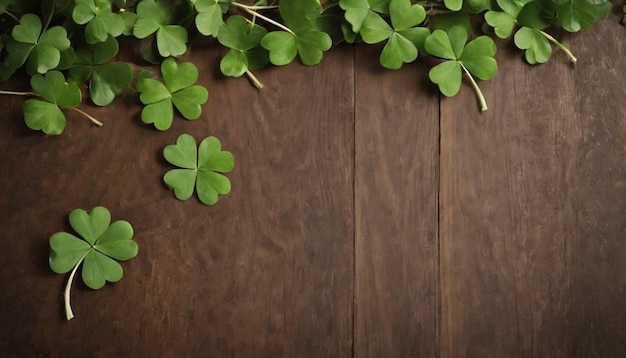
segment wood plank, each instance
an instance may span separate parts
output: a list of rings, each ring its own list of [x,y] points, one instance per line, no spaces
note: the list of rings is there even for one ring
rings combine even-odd
[[[623,109],[626,73],[623,63],[626,53],[621,40],[623,29],[615,16],[592,29],[563,40],[580,58],[576,67],[569,66],[564,55],[557,52],[549,63],[535,67],[524,64],[517,53],[502,50],[498,55],[500,73],[495,79],[482,85],[490,105],[489,112],[478,114],[473,94],[467,85],[457,98],[442,100],[441,123],[441,294],[442,298],[441,357],[616,357],[626,355],[626,316],[625,299],[626,277],[622,274],[626,268],[625,239],[626,187],[624,183],[626,143]]]
[[[385,70],[378,63],[379,48],[369,46],[357,49],[355,146],[355,235],[356,284],[355,289],[355,357],[435,357],[437,348],[438,274],[437,188],[438,184],[438,99],[426,76],[427,67],[422,64],[412,64],[398,71]]]
[[[349,356],[352,350],[353,214],[354,83],[352,50],[335,50],[316,68],[296,64],[257,73],[266,86],[259,92],[244,79],[225,79],[215,73],[221,51],[210,45],[194,48],[187,59],[200,66],[200,82],[209,88],[210,96],[202,118],[193,123],[177,118],[171,130],[162,133],[140,123],[138,103],[121,101],[102,109],[83,107],[106,123],[101,129],[90,126],[82,117],[70,112],[65,134],[50,138],[26,129],[21,118],[21,99],[3,99],[6,116],[0,125],[0,164],[4,174],[0,179],[0,224],[4,227],[0,249],[2,305],[0,348],[3,356],[51,356],[270,357]],[[67,277],[53,274],[48,267],[48,238],[56,231],[68,230],[67,215],[74,208],[90,209],[97,204],[109,207],[115,220],[124,219],[133,224],[140,249],[138,257],[124,264],[125,278],[96,292],[77,282],[71,294],[76,318],[68,323],[63,319],[61,294]],[[162,183],[162,175],[172,167],[162,159],[162,149],[183,133],[190,133],[198,140],[213,134],[235,155],[236,167],[230,175],[234,190],[214,206],[203,206],[195,199],[180,203]]]

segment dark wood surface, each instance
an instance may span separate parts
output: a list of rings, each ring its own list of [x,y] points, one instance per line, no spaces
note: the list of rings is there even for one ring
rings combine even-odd
[[[500,70],[496,79],[481,84],[491,109],[479,114],[471,88],[464,85],[458,97],[441,99],[427,77],[427,66],[411,65],[392,73],[377,65],[378,49],[373,47],[343,47],[329,52],[320,66],[308,67],[297,64],[258,72],[266,87],[258,92],[244,79],[226,79],[217,74],[220,53],[210,44],[195,47],[187,58],[199,65],[202,83],[211,93],[201,119],[194,122],[176,119],[171,130],[161,133],[141,123],[136,99],[119,99],[109,108],[82,107],[106,123],[98,129],[77,113],[67,112],[68,124],[63,136],[51,137],[26,129],[21,114],[22,97],[1,97],[3,113],[0,123],[0,263],[0,356],[185,357],[626,357],[626,78],[624,30],[615,16],[587,31],[564,39],[580,60],[573,68],[559,51],[549,63],[531,68],[504,41],[497,56]],[[110,208],[113,219],[130,221],[141,250],[136,258],[124,263],[124,279],[94,292],[77,280],[71,293],[75,319],[65,322],[61,295],[68,275],[54,275],[48,267],[48,239],[54,232],[70,230],[66,215],[74,208],[90,209],[98,204]],[[161,181],[169,167],[161,150],[183,132],[200,139],[214,134],[236,157],[231,193],[209,208],[197,200],[177,201]]]

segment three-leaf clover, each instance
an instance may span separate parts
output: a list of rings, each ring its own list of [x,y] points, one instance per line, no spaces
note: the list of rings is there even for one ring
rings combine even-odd
[[[173,122],[173,106],[177,109],[184,118],[191,120],[199,118],[201,111],[201,107],[208,99],[208,91],[200,85],[193,85],[198,77],[198,69],[193,63],[183,62],[179,66],[173,58],[168,58],[161,64],[161,72],[164,83],[152,78],[142,78],[138,81],[137,89],[140,93],[140,101],[146,105],[141,113],[142,120],[146,123],[153,123],[158,130],[168,130]]]
[[[229,76],[238,77],[251,70],[259,69],[266,65],[269,60],[266,50],[259,47],[262,38],[267,32],[263,27],[253,24],[249,24],[247,20],[240,16],[231,16],[224,25],[219,30],[217,37],[219,42],[230,49],[220,62],[220,68],[223,74]]]
[[[31,14],[24,14],[20,20],[20,24],[15,26],[11,33],[11,39],[6,45],[7,55],[5,62],[9,68],[16,69],[26,63],[26,70],[28,74],[33,75],[38,73],[42,74],[57,67],[60,63],[62,59],[62,52],[71,51],[70,46],[70,41],[67,36],[67,32],[62,26],[55,26],[42,31],[42,25],[41,20],[37,15]]]
[[[82,97],[80,89],[74,84],[66,82],[62,73],[58,71],[49,71],[44,76],[37,74],[31,78],[31,86],[36,94],[44,98],[46,100],[34,99],[28,99],[23,103],[24,118],[26,125],[30,128],[36,130],[41,130],[47,134],[58,135],[64,131],[66,120],[61,108],[73,108],[80,104]]]
[[[119,47],[115,38],[109,36],[107,40],[93,45],[91,51],[81,49],[76,52],[75,65],[69,70],[69,81],[76,83],[80,83],[88,81],[89,95],[94,104],[101,106],[111,103],[119,91],[129,86],[132,80],[133,72],[131,67],[128,63],[120,62],[108,63],[118,53]]]
[[[462,72],[466,73],[477,95],[482,111],[486,110],[487,106],[483,95],[473,76],[485,81],[496,75],[497,65],[495,58],[496,48],[494,41],[487,36],[479,36],[466,45],[468,34],[462,27],[453,27],[447,32],[440,30],[435,30],[425,41],[425,49],[429,54],[446,60],[431,69],[429,75],[430,80],[439,86],[440,92],[446,96],[453,96],[458,93],[462,80]]]
[[[153,0],[142,0],[136,7],[137,18],[134,24],[133,31],[134,36],[140,39],[143,39],[156,32],[156,41],[159,54],[164,57],[183,55],[187,49],[186,45],[188,38],[187,30],[182,26],[174,24],[172,17],[172,8],[160,3],[158,3]]]
[[[415,60],[418,55],[418,47],[421,47],[425,39],[431,33],[426,27],[414,27],[424,21],[426,13],[423,7],[419,4],[411,5],[410,0],[391,0],[389,7],[389,13],[391,20],[391,26],[378,14],[374,12],[369,12],[362,24],[360,31],[363,41],[369,44],[377,43],[386,40],[388,40],[380,55],[380,63],[385,67],[391,69],[398,69],[402,67],[403,63],[409,63]]]
[[[229,2],[218,0],[196,0],[194,5],[197,13],[195,20],[196,27],[201,34],[205,36],[211,36],[216,37],[220,28],[224,23],[223,14],[229,9]]]
[[[173,190],[177,200],[187,200],[192,196],[195,187],[199,200],[203,203],[209,205],[215,204],[218,200],[218,195],[224,195],[230,193],[231,187],[229,179],[220,173],[230,172],[234,166],[234,158],[231,152],[221,150],[221,144],[219,140],[212,136],[205,138],[196,149],[195,139],[190,134],[182,134],[177,139],[176,144],[166,146],[163,151],[166,161],[180,168],[170,170],[164,175],[163,179],[166,185]]]
[[[265,35],[261,41],[261,45],[270,52],[269,57],[271,63],[278,66],[285,65],[293,61],[297,54],[304,65],[315,65],[320,63],[323,56],[323,52],[329,50],[332,45],[332,40],[329,35],[318,29],[316,22],[320,15],[321,11],[321,3],[317,0],[282,0],[279,4],[279,8],[280,14],[286,26],[282,26],[284,31],[274,31]]]
[[[70,303],[70,291],[74,276],[79,266],[83,263],[82,272],[82,279],[87,286],[95,290],[103,287],[106,282],[117,282],[123,277],[123,270],[121,266],[116,260],[124,261],[135,257],[138,252],[138,245],[132,240],[133,228],[127,221],[116,221],[111,224],[111,216],[108,209],[99,206],[92,209],[90,213],[80,209],[73,210],[69,215],[69,221],[71,226],[81,238],[66,232],[57,232],[50,237],[50,250],[49,265],[54,272],[59,274],[71,271],[64,293],[66,316],[68,320],[74,318]]]
[[[80,25],[87,24],[85,28],[85,38],[88,43],[92,44],[105,41],[110,36],[116,37],[121,35],[125,29],[125,20],[118,14],[112,12],[112,5],[110,0],[76,0],[76,4],[72,13],[72,18],[74,22]]]

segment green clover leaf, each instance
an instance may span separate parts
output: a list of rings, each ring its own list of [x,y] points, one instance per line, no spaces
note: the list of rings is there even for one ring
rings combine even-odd
[[[304,65],[315,65],[321,62],[323,56],[323,52],[329,50],[332,45],[332,40],[329,35],[324,32],[319,30],[316,22],[321,13],[321,3],[317,0],[282,0],[279,4],[279,10],[285,24],[284,31],[274,31],[266,34],[261,41],[261,46],[269,51],[269,58],[271,63],[278,66],[286,65],[294,60],[297,54]]]
[[[64,293],[66,316],[69,321],[74,317],[70,303],[70,291],[74,276],[79,266],[83,263],[82,274],[82,279],[87,286],[95,290],[100,289],[107,282],[117,282],[123,277],[123,270],[121,266],[116,260],[123,261],[134,258],[138,252],[138,245],[132,240],[133,228],[127,221],[117,221],[110,224],[111,216],[108,209],[99,206],[92,209],[90,213],[80,209],[73,210],[69,215],[70,225],[81,238],[66,232],[57,232],[50,237],[50,250],[49,265],[53,272],[61,274],[71,271]]]
[[[538,30],[527,27],[521,27],[516,33],[514,37],[514,44],[520,49],[525,50],[525,59],[530,64],[546,63],[551,56],[552,52],[550,44],[544,35]]]
[[[497,0],[498,7],[503,11],[490,10],[485,13],[484,17],[487,24],[493,27],[496,35],[500,38],[506,38],[510,37],[514,30],[516,25],[516,19],[521,10],[524,6],[527,3],[532,0]]]
[[[597,20],[606,16],[610,12],[612,5],[609,1],[603,1],[593,2],[586,0],[568,0],[563,2],[562,2],[557,11],[556,16],[560,21],[562,26],[566,31],[575,32],[591,27]]]
[[[54,26],[42,32],[42,24],[40,19],[37,15],[31,14],[24,14],[20,20],[20,24],[15,26],[11,33],[12,39],[7,43],[6,48],[8,53],[5,62],[8,67],[14,70],[26,63],[26,70],[29,75],[33,75],[38,73],[42,74],[52,69],[57,68],[61,62],[62,52],[70,48],[70,42],[67,36],[67,32],[62,26]]]
[[[178,65],[173,58],[168,58],[161,64],[161,71],[163,83],[151,78],[139,78],[137,89],[140,93],[140,101],[147,106],[142,110],[141,117],[145,123],[151,123],[159,130],[168,130],[173,122],[173,105],[185,119],[192,120],[199,118],[201,111],[201,107],[208,99],[208,91],[200,85],[193,85],[198,77],[198,69],[193,63],[185,62]]]
[[[350,24],[354,33],[359,33],[364,22],[368,15],[373,12],[371,6],[370,1],[366,0],[340,0],[339,5],[345,12],[344,16],[346,21]]]
[[[487,106],[482,93],[475,80],[474,76],[482,80],[487,80],[495,76],[497,69],[497,64],[495,59],[496,47],[492,39],[486,36],[480,36],[466,44],[467,38],[467,33],[462,27],[458,26],[450,29],[447,33],[442,30],[435,30],[425,41],[425,48],[428,53],[445,60],[431,69],[428,75],[432,82],[438,85],[440,92],[446,96],[455,96],[459,91],[462,79],[462,72],[466,73],[476,93],[482,110],[486,110]]]
[[[370,44],[387,41],[382,51],[379,59],[381,64],[385,67],[391,69],[398,69],[402,67],[403,63],[409,63],[415,60],[418,55],[418,47],[421,47],[425,39],[430,33],[428,29],[424,27],[414,27],[424,21],[426,13],[423,7],[419,4],[411,5],[410,0],[392,0],[389,5],[389,12],[391,20],[391,26],[378,14],[374,12],[370,12],[364,20],[361,29],[361,34],[363,41]]]
[[[230,193],[231,187],[229,179],[220,173],[230,172],[234,167],[234,158],[231,152],[221,150],[221,142],[216,138],[211,136],[204,139],[197,149],[195,139],[190,134],[182,134],[177,139],[176,144],[166,146],[163,151],[163,155],[168,162],[180,168],[169,170],[163,177],[165,184],[174,191],[176,198],[180,200],[186,200],[191,197],[195,187],[199,199],[203,204],[212,205],[218,201],[219,195],[224,195]]]
[[[132,80],[133,72],[131,66],[127,63],[122,62],[108,63],[118,52],[119,46],[116,39],[109,35],[106,41],[94,44],[91,51],[80,49],[76,54],[75,65],[69,70],[69,81],[76,83],[80,83],[89,81],[88,85],[90,97],[93,103],[99,106],[103,106],[112,102],[119,91],[129,86]]]
[[[168,7],[166,3],[156,2],[153,0],[142,0],[136,7],[137,18],[134,24],[133,31],[133,35],[139,39],[143,39],[156,32],[156,42],[159,53],[162,57],[177,56],[183,55],[187,49],[188,34],[186,29],[179,25],[174,25],[171,14],[172,8]]]
[[[46,101],[35,99],[28,99],[23,103],[24,118],[26,125],[33,130],[41,130],[47,134],[58,135],[64,131],[66,120],[61,108],[72,108],[78,106],[82,100],[82,96],[79,88],[74,84],[66,82],[62,73],[58,71],[50,71],[44,75],[36,75],[31,78],[31,85],[35,93],[43,97]]]
[[[202,35],[207,36],[217,37],[220,27],[224,24],[223,15],[229,8],[229,2],[224,2],[220,0],[197,0],[194,5],[197,13],[195,20],[196,27]]]
[[[112,5],[110,0],[76,0],[76,5],[72,13],[72,18],[74,22],[80,25],[87,24],[85,31],[85,38],[88,43],[92,44],[105,41],[110,36],[116,37],[121,35],[125,29],[125,20],[118,14],[112,12]]]
[[[224,26],[219,29],[217,37],[219,42],[230,49],[220,63],[220,69],[224,75],[235,77],[239,77],[248,71],[260,68],[267,64],[269,60],[266,50],[259,48],[261,40],[267,32],[263,27],[256,25],[250,25],[245,18],[238,16],[230,16]]]

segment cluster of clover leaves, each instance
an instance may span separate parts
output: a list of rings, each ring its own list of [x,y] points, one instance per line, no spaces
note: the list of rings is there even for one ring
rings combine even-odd
[[[259,89],[264,86],[253,72],[269,65],[284,66],[298,58],[304,65],[315,65],[321,62],[325,52],[342,43],[376,44],[381,48],[379,60],[382,67],[395,70],[428,55],[439,60],[429,71],[430,79],[444,96],[453,96],[458,93],[465,77],[475,92],[481,111],[488,107],[478,83],[493,78],[497,71],[495,37],[512,40],[529,64],[545,63],[551,56],[553,47],[560,49],[575,63],[576,57],[549,32],[560,29],[573,33],[590,27],[610,12],[611,4],[606,0],[320,0],[247,0],[0,0],[0,82],[24,75],[30,77],[31,92],[0,90],[0,94],[26,96],[23,106],[25,126],[52,135],[60,135],[66,127],[65,110],[77,111],[99,126],[104,124],[80,108],[85,92],[96,107],[110,105],[120,93],[136,94],[142,106],[141,120],[159,130],[169,130],[176,115],[189,120],[199,119],[208,96],[207,89],[197,83],[198,71],[193,63],[180,61],[194,43],[201,40],[216,41],[223,46],[219,68],[225,76],[246,77]],[[65,294],[67,318],[73,317],[69,303],[69,291],[76,269],[83,263],[82,276],[87,286],[96,289],[121,278],[123,269],[115,260],[127,260],[137,255],[137,245],[132,240],[132,227],[125,221],[111,223],[108,209],[96,207],[89,213],[79,208],[70,214],[70,225],[82,239],[68,233],[56,233],[50,240],[50,266],[57,273],[71,272]],[[192,135],[184,134],[163,150],[166,160],[180,168],[169,171],[162,179],[178,199],[187,200],[196,190],[201,203],[214,204],[220,195],[230,192],[230,181],[221,174],[233,170],[233,155],[222,150],[216,137],[204,138],[198,147]],[[160,64],[160,73],[155,74],[136,64],[118,61],[119,41],[122,37],[139,45],[147,68]]]

